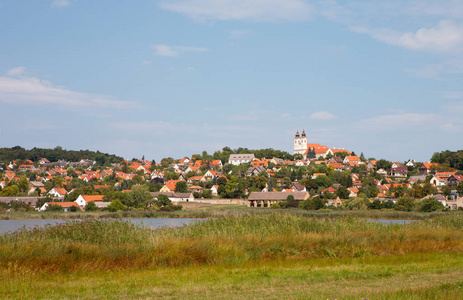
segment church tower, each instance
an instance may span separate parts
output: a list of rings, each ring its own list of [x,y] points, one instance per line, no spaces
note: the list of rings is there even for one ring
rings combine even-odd
[[[304,155],[304,154],[307,149],[307,137],[304,129],[301,135],[300,135],[298,130],[297,132],[294,139],[294,154],[300,153],[298,154]]]

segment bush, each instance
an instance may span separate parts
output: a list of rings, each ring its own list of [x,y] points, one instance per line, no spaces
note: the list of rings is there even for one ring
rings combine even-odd
[[[51,204],[47,206],[46,211],[63,211],[63,208],[60,206],[55,204]]]
[[[122,202],[120,200],[116,199],[111,202],[111,203],[107,208],[107,210],[111,212],[122,211],[126,209],[126,206],[122,204]]]
[[[326,200],[322,199],[319,197],[315,197],[315,198],[302,201],[301,203],[300,201],[299,208],[300,208],[308,210],[318,210],[324,208],[326,204]]]
[[[277,203],[273,203],[275,204],[272,204],[270,208],[273,209],[281,209],[281,206]]]
[[[286,200],[281,202],[280,203],[281,208],[299,207],[299,201],[295,200],[293,195],[288,195]]]
[[[85,211],[97,211],[98,209],[98,208],[94,202],[92,201],[93,202],[88,202],[86,206],[85,207]]]
[[[183,207],[180,205],[165,205],[167,206],[163,206],[159,209],[160,211],[171,212],[181,210],[182,210]]]
[[[160,207],[172,205],[172,201],[165,195],[161,194],[157,196],[157,202],[156,204]]]
[[[436,199],[434,198],[428,198],[426,199],[425,199],[421,202],[419,207],[419,211],[424,212],[430,212],[438,210],[443,210],[444,208],[443,204]]]
[[[412,211],[415,205],[415,202],[413,198],[407,197],[401,197],[403,198],[399,198],[395,206],[395,210],[404,211]]]

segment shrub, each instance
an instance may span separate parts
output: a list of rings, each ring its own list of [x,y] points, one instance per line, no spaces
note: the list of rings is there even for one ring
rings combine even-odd
[[[98,209],[98,208],[94,202],[93,201],[88,203],[87,204],[85,207],[85,211],[97,211]]]
[[[442,210],[444,208],[443,204],[436,199],[434,198],[428,198],[426,199],[425,199],[421,202],[419,207],[419,211],[424,212],[430,212],[438,210]]]

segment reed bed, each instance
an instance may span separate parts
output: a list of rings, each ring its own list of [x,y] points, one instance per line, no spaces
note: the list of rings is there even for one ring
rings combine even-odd
[[[261,215],[233,216],[209,220],[178,228],[164,228],[156,230],[140,228],[127,221],[119,220],[91,220],[78,222],[72,221],[60,225],[30,230],[23,229],[16,232],[0,236],[0,271],[11,272],[42,272],[46,273],[127,269],[143,269],[203,265],[225,265],[230,266],[259,261],[300,260],[320,258],[346,258],[409,254],[416,253],[463,252],[463,218],[459,215],[451,214],[404,225],[392,224],[388,225],[366,221],[357,217],[325,218],[313,218],[295,214],[270,213]]]
[[[30,212],[5,211],[0,213],[0,220],[29,219],[107,219],[130,218],[196,218],[240,216],[258,215],[279,213],[282,214],[291,214],[309,217],[330,218],[336,218],[349,216],[352,217],[378,219],[427,219],[449,215],[458,215],[463,217],[463,212],[459,211],[452,211],[446,212],[438,211],[429,213],[421,212],[410,212],[390,210],[340,210],[324,209],[315,211],[299,209],[297,208],[276,210],[267,208],[249,208],[241,205],[207,204],[189,207],[188,202],[181,211],[168,212],[145,210],[138,210],[111,212],[104,211],[90,212],[40,212],[36,211]]]

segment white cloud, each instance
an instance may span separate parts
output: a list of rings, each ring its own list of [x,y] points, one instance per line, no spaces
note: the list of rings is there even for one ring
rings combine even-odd
[[[25,73],[26,68],[22,66],[14,68],[13,68],[7,71],[7,75],[12,77],[16,77],[21,76]]]
[[[230,20],[270,21],[295,21],[308,19],[312,13],[312,7],[308,5],[306,1],[300,0],[188,0],[178,1],[169,2],[165,1],[160,4],[161,8],[187,15],[195,19]]]
[[[316,112],[310,115],[309,118],[315,120],[331,120],[335,118],[335,114],[334,116],[332,113],[325,111],[319,111],[321,112]]]
[[[72,91],[61,87],[55,87],[48,81],[32,77],[10,78],[12,77],[0,77],[0,102],[27,105],[57,105],[75,108],[97,107],[114,108],[120,109],[134,105],[134,103],[122,101],[114,100],[109,97],[102,95],[84,93]]]
[[[393,45],[414,50],[426,50],[440,52],[455,51],[459,51],[463,45],[463,25],[450,20],[439,21],[437,26],[429,28],[422,28],[415,32],[408,32],[402,33],[388,29],[373,29],[362,27],[350,27],[353,31],[367,34],[380,41]]]
[[[54,0],[51,5],[51,7],[66,7],[70,5],[71,4],[69,0]]]
[[[207,48],[201,47],[197,47],[175,46],[171,46],[165,45],[159,44],[161,45],[154,45],[151,47],[155,50],[155,54],[161,56],[172,57],[176,57],[183,53],[184,52],[207,52],[208,50]]]
[[[406,113],[402,114],[381,115],[379,116],[362,120],[357,123],[355,127],[364,131],[381,131],[381,132],[394,130],[398,130],[409,131],[412,129],[417,129],[422,126],[426,125],[426,129],[430,126],[434,126],[433,123],[440,118],[438,115],[432,114]],[[425,130],[424,126],[422,129]]]

